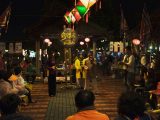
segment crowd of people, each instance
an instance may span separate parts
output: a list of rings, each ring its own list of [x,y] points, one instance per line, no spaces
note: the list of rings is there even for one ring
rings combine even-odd
[[[146,111],[145,101],[143,97],[139,94],[135,92],[128,91],[126,92],[121,94],[121,95],[118,100],[118,106],[117,104],[118,112],[118,116],[114,119],[117,120],[154,120],[154,118],[147,112]],[[95,105],[95,97],[94,93],[90,90],[85,90],[81,89],[75,96],[75,104],[77,108],[77,112],[76,113],[72,115],[67,117],[66,120],[110,120],[109,116],[106,114],[101,113],[96,110]],[[32,120],[32,118],[28,116],[24,115],[20,113],[20,108],[21,100],[19,96],[17,94],[13,93],[9,93],[5,95],[0,99],[0,109],[1,115],[0,119],[3,120]]]
[[[135,79],[136,71],[136,57],[133,52],[131,47],[127,46],[125,50],[125,55],[118,60],[110,54],[106,57],[103,53],[99,62],[95,59],[92,53],[90,53],[85,57],[80,53],[73,63],[76,70],[76,82],[77,88],[81,88],[75,97],[75,104],[77,108],[77,112],[73,115],[66,118],[66,120],[109,120],[108,116],[97,111],[94,105],[95,100],[95,96],[93,90],[93,88],[95,92],[97,88],[96,84],[97,80],[97,64],[99,65],[103,75],[105,75],[108,71],[107,75],[114,74],[110,72],[113,64],[119,60],[118,64],[122,66],[122,71],[124,79],[124,83],[126,87],[126,92],[122,94],[119,98],[118,103],[118,115],[116,120],[151,120],[153,119],[149,113],[146,113],[146,105],[145,107],[146,99],[143,95],[138,93],[135,89],[135,83],[137,83],[144,88],[142,92],[151,91],[157,89],[157,82],[159,82],[155,80],[155,62],[151,60],[151,63],[146,63],[148,62],[143,53],[139,60],[140,72],[139,74],[140,78],[138,81]],[[26,95],[28,99],[29,103],[33,103],[37,102],[32,99],[31,90],[26,85],[27,81],[32,84],[35,82],[35,71],[33,68],[33,64],[29,61],[22,62],[14,68],[12,73],[8,73],[5,68],[2,57],[0,57],[0,102],[1,120],[9,120],[24,117],[24,120],[30,120],[33,118],[19,114],[19,106],[22,105],[23,101],[20,97],[22,95]],[[48,75],[48,90],[49,96],[56,96],[56,66],[54,53],[52,53],[47,62],[47,68],[49,72]],[[157,108],[157,99],[155,94],[152,94],[152,100],[148,99],[148,100],[153,110]],[[22,73],[25,67],[25,78]]]

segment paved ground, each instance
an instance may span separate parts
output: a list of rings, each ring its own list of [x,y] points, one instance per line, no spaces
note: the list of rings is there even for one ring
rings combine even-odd
[[[33,85],[33,89],[32,94],[33,92],[33,98],[37,100],[37,103],[30,104],[30,105],[26,107],[22,107],[22,112],[25,114],[32,116],[34,119],[35,120],[63,120],[68,116],[76,112],[76,109],[74,103],[74,96],[77,91],[76,89],[64,89],[66,88],[60,89],[61,85],[58,84],[58,88],[56,97],[48,97],[47,86],[48,85],[44,84],[41,82],[42,83],[37,83]],[[122,91],[124,91],[124,86],[121,80],[119,79],[112,79],[111,77],[107,76],[102,76],[103,79],[97,82],[97,89],[98,90],[94,91],[96,96],[95,107],[96,105],[97,110],[108,115],[109,115],[110,119],[113,120],[117,114],[117,100]]]

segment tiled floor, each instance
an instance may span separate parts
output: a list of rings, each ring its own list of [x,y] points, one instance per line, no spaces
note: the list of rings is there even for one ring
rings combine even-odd
[[[68,116],[76,112],[76,109],[74,103],[74,96],[77,91],[77,89],[61,88],[61,86],[62,85],[58,84],[58,88],[56,97],[48,97],[48,91],[47,84],[39,83],[37,83],[33,85],[33,89],[32,94],[33,92],[33,98],[37,100],[37,103],[33,103],[26,107],[22,107],[22,112],[33,117],[34,120],[63,120]],[[97,90],[93,92],[95,92],[96,99],[95,104],[97,110],[108,115],[109,116],[111,120],[113,120],[117,114],[117,100],[122,91],[124,91],[124,86],[121,80],[117,79],[111,79],[113,78],[106,76],[102,76],[103,79],[97,82]]]

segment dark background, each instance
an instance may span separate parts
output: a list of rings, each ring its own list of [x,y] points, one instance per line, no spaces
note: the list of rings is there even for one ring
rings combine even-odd
[[[74,0],[0,0],[0,14],[1,14],[3,10],[7,7],[10,2],[12,3],[11,8],[12,8],[11,17],[9,25],[9,28],[5,38],[3,39],[11,40],[24,38],[25,36],[26,29],[28,29],[33,26],[38,24],[39,23],[45,22],[46,23],[55,21],[57,18],[57,21],[61,19],[63,22],[63,16],[67,10],[69,10],[73,9],[74,4]],[[95,7],[94,5],[91,9],[91,15],[89,19],[89,20],[93,21],[101,26],[105,28],[109,31],[113,31],[116,36],[120,35],[119,34],[120,18],[120,4],[121,2],[122,6],[129,28],[131,29],[135,27],[139,24],[140,24],[141,16],[142,11],[144,3],[145,3],[150,14],[152,14],[160,5],[158,0],[102,0],[102,9],[97,11],[96,12]]]

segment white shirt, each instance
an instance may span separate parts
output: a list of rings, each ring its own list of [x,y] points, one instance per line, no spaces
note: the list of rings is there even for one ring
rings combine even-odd
[[[130,72],[134,73],[135,61],[135,57],[132,55],[129,56],[129,61],[126,63],[128,67],[127,66],[127,71]]]

